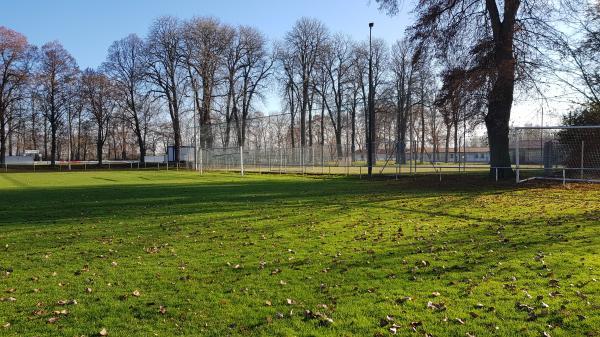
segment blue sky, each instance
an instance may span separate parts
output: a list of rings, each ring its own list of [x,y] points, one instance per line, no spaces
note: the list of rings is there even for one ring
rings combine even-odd
[[[260,29],[272,40],[281,38],[300,16],[314,17],[323,21],[332,32],[343,32],[358,40],[368,38],[368,21],[375,21],[374,37],[380,37],[391,43],[401,37],[405,27],[411,21],[407,10],[395,17],[390,17],[378,11],[376,1],[362,0],[305,0],[301,1],[267,0],[221,0],[217,1],[197,0],[119,0],[98,0],[94,1],[56,0],[45,1],[21,0],[8,0],[0,13],[0,24],[20,32],[27,36],[30,42],[37,45],[53,40],[59,40],[77,60],[81,68],[98,66],[105,58],[107,49],[111,42],[132,33],[144,36],[153,19],[162,15],[173,15],[184,19],[196,16],[216,16],[226,23],[251,25]]]
[[[114,41],[132,33],[145,36],[153,19],[162,15],[173,15],[183,19],[195,16],[214,16],[226,23],[235,25],[240,24],[256,26],[272,40],[281,39],[299,17],[303,16],[312,17],[322,20],[332,33],[340,32],[350,35],[356,40],[366,39],[368,35],[368,22],[375,21],[373,36],[386,40],[389,45],[402,37],[404,30],[412,21],[410,10],[413,1],[401,1],[404,5],[399,15],[390,17],[378,11],[375,0],[245,0],[219,0],[215,1],[201,0],[78,0],[7,0],[0,12],[0,24],[20,32],[27,36],[31,44],[39,45],[54,40],[59,40],[76,59],[81,68],[98,66],[104,61],[108,46]],[[535,123],[539,118],[539,101],[535,99],[516,102],[513,117],[516,124]],[[266,94],[265,106],[259,108],[268,113],[279,112],[281,105],[277,93],[271,92]],[[565,106],[559,106],[549,110],[564,111]]]

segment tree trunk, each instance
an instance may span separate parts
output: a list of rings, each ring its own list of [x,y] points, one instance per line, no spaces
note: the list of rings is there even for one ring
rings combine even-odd
[[[173,118],[174,141],[174,158],[176,162],[180,161],[181,136],[179,118],[177,114],[177,117]]]
[[[514,81],[504,76],[499,76],[493,86],[488,102],[488,113],[485,117],[485,122],[487,129],[488,139],[490,151],[490,174],[495,174],[495,168],[499,167],[498,174],[499,178],[509,178],[515,176],[511,168],[511,163],[509,147],[509,123],[514,91]]]
[[[50,156],[51,166],[55,166],[56,161],[57,149],[57,139],[56,135],[57,131],[57,126],[56,124],[51,122],[50,124],[51,132],[51,147]]]
[[[99,128],[97,136],[98,138],[96,143],[97,151],[97,156],[98,164],[100,167],[103,163],[103,155],[102,151],[103,145],[102,136],[103,138],[102,131],[102,125],[98,125],[98,130]],[[110,150],[109,152],[109,157],[110,155]]]
[[[451,124],[447,124],[446,126],[445,145],[445,163],[448,163],[449,152],[449,148],[450,136],[452,126]]]
[[[5,116],[3,112],[0,112],[0,164],[4,164],[6,159],[6,140],[5,121]]]
[[[7,132],[8,140],[8,155],[11,156],[13,155],[13,134],[14,130],[13,129],[12,118],[9,118],[8,123],[8,134]]]
[[[46,119],[44,117],[44,135],[43,139],[44,145],[44,160],[48,160],[48,123]]]
[[[491,23],[494,40],[494,47],[495,65],[497,76],[488,97],[488,112],[485,119],[490,150],[490,175],[494,175],[498,167],[498,178],[509,178],[515,176],[511,166],[509,143],[509,124],[514,92],[516,61],[513,55],[513,41],[515,30],[515,20],[520,4],[518,0],[508,0],[504,2],[503,20],[502,22],[495,2],[486,0],[486,7]]]
[[[302,148],[304,148],[306,144],[306,117],[308,94],[308,84],[306,79],[303,84],[302,93],[301,111],[300,112],[301,114],[300,119],[300,143]]]
[[[335,131],[336,145],[337,155],[338,159],[341,159],[343,157],[342,140],[341,138],[342,134],[342,130],[340,126],[338,126],[338,127]]]
[[[356,144],[356,97],[354,97],[353,100],[351,114],[351,161],[353,162],[357,159],[355,158]]]

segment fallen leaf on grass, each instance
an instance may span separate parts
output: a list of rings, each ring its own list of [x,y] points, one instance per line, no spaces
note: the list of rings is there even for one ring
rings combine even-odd
[[[395,303],[396,302],[398,304],[402,304],[406,302],[414,300],[413,299],[413,298],[409,296],[407,296],[400,298],[396,299]]]
[[[442,302],[438,303],[434,303],[430,301],[427,304],[427,308],[438,311],[441,311],[446,310],[446,307],[444,303]]]
[[[99,333],[100,336],[108,336],[108,333],[106,329],[104,328],[102,328]]]

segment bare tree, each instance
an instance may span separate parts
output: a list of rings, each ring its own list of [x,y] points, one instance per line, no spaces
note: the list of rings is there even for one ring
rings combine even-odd
[[[187,78],[184,72],[184,60],[182,57],[182,39],[181,28],[179,22],[176,18],[168,16],[163,16],[155,20],[151,27],[146,46],[146,66],[148,70],[147,74],[151,82],[154,84],[156,93],[165,100],[169,113],[173,130],[174,152],[176,161],[180,161],[181,133],[181,114]]]
[[[203,147],[212,148],[214,140],[213,131],[211,127],[213,120],[212,113],[215,90],[218,83],[217,72],[224,62],[224,55],[233,38],[235,32],[231,27],[223,25],[215,18],[194,18],[185,24],[186,58],[189,69],[189,74],[191,78],[198,76],[201,84],[201,102],[198,102],[199,96],[197,82],[192,82],[196,100],[196,107],[199,109],[200,121],[202,127],[201,142]]]
[[[28,43],[26,37],[21,34],[3,26],[0,26],[0,165],[5,162],[7,135],[6,128],[10,122],[9,107],[15,104],[26,97],[25,85],[29,79],[34,49]]]
[[[415,72],[418,67],[420,54],[409,41],[406,39],[401,41],[397,41],[392,48],[391,66],[392,74],[392,79],[395,96],[396,120],[396,162],[402,164],[406,163],[406,146],[408,125],[413,103],[413,89],[415,85]]]
[[[291,31],[286,34],[284,46],[295,60],[296,68],[295,66],[294,80],[298,79],[301,93],[300,98],[300,143],[302,147],[306,146],[306,120],[309,101],[309,91],[311,87],[311,80],[313,72],[315,69],[319,54],[327,38],[328,33],[326,28],[323,23],[315,19],[301,18],[296,22]]]
[[[239,29],[236,29],[225,52],[224,68],[226,87],[224,114],[225,122],[225,130],[223,140],[224,147],[229,147],[231,136],[232,124],[234,117],[233,109],[236,107],[237,95],[237,88],[240,75],[241,61],[244,49]]]
[[[51,145],[50,156],[51,165],[55,165],[58,154],[57,149],[58,137],[57,139],[59,129],[63,122],[64,114],[68,108],[69,96],[72,92],[69,87],[76,78],[78,71],[77,65],[74,58],[69,54],[59,42],[54,41],[44,44],[41,49],[40,62],[36,82],[42,101],[42,110],[50,128],[50,141]]]
[[[281,85],[284,98],[283,101],[285,102],[286,108],[290,113],[290,126],[289,130],[291,147],[293,148],[296,146],[295,131],[296,127],[295,125],[299,102],[300,90],[295,79],[297,65],[296,58],[293,56],[291,51],[287,49],[285,44],[280,44],[276,46],[275,58],[279,63],[279,76],[278,80]]]
[[[342,35],[335,35],[326,45],[320,59],[320,68],[330,85],[326,87],[320,92],[322,96],[324,105],[327,109],[334,131],[336,146],[336,150],[338,158],[343,157],[342,142],[343,114],[345,110],[346,102],[346,92],[351,81],[352,63],[352,44],[350,38]]]
[[[97,130],[96,143],[98,165],[102,165],[103,161],[103,152],[104,144],[107,138],[109,131],[110,124],[116,104],[114,100],[114,89],[110,80],[105,74],[87,68],[82,75],[82,90],[86,103],[88,109],[96,125]]]
[[[472,61],[465,70],[470,77],[477,79],[486,90],[487,104],[487,112],[484,117],[487,129],[490,154],[491,174],[494,167],[502,167],[498,174],[502,177],[513,176],[509,148],[509,124],[515,89],[515,84],[522,80],[532,78],[532,70],[537,65],[536,56],[543,55],[540,43],[553,29],[549,22],[556,11],[552,3],[542,0],[509,0],[503,1],[489,0],[477,2],[462,0],[449,2],[444,0],[427,0],[418,2],[415,9],[418,19],[411,29],[412,38],[424,45],[433,46],[441,58],[449,57],[458,50],[468,50]],[[399,0],[376,0],[380,7],[391,14],[397,14],[399,7]]]
[[[265,87],[266,81],[271,74],[271,70],[274,60],[272,56],[268,54],[266,47],[266,39],[262,33],[255,29],[250,27],[240,27],[240,38],[243,51],[240,66],[240,78],[238,92],[240,97],[234,101],[233,115],[235,119],[238,132],[238,145],[243,146],[246,139],[247,121],[251,111],[253,102],[257,96],[261,95]],[[238,104],[241,107],[237,108]]]
[[[117,96],[120,106],[126,114],[124,119],[132,129],[136,137],[139,150],[140,160],[143,164],[146,153],[146,141],[148,130],[147,126],[148,120],[152,115],[149,109],[150,101],[152,97],[146,85],[145,53],[145,48],[143,40],[133,33],[123,39],[113,42],[108,51],[107,61],[103,65],[103,69],[108,75],[114,83]]]

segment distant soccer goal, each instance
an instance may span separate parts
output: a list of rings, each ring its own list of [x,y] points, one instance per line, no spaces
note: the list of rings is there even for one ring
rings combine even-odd
[[[519,127],[515,128],[513,160],[516,170],[516,179],[518,183],[534,179],[560,180],[564,182],[575,181],[600,182],[600,125],[596,126],[563,126],[541,127]]]

